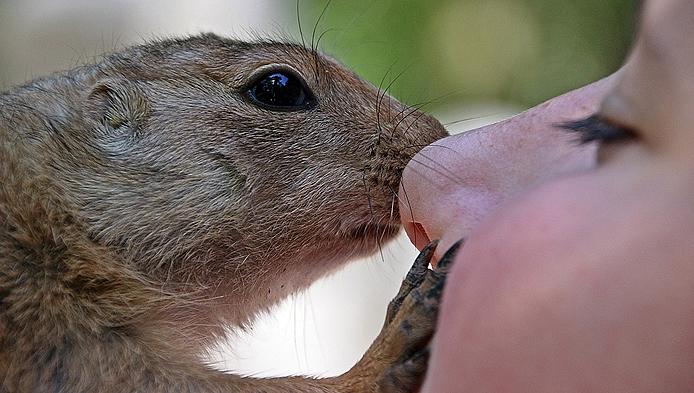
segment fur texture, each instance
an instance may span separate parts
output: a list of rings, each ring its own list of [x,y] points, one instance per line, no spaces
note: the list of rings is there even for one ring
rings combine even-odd
[[[442,126],[432,118],[402,104],[362,80],[331,59],[300,46],[274,42],[248,43],[206,35],[151,43],[108,56],[102,62],[40,80],[0,95],[0,391],[268,391],[351,391],[306,379],[250,380],[212,371],[198,360],[198,353],[228,326],[243,326],[257,313],[355,257],[371,253],[400,230],[395,195],[403,166],[420,148],[446,135]],[[259,71],[274,66],[290,69],[301,77],[315,98],[315,104],[302,110],[276,111],[256,104],[245,93]]]

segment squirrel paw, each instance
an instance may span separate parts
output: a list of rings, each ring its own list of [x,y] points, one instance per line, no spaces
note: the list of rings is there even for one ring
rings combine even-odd
[[[436,239],[423,248],[404,280],[397,295],[389,304],[385,322],[381,332],[364,356],[352,369],[342,376],[352,381],[352,386],[361,385],[360,392],[400,393],[417,391],[421,383],[426,369],[429,353],[429,343],[435,329],[439,306],[447,273],[463,241],[459,241],[448,250],[433,270],[428,267],[437,245]]]

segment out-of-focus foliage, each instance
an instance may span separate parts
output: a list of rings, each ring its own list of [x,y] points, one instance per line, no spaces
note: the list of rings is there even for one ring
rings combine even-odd
[[[320,47],[377,85],[385,87],[397,97],[412,105],[433,100],[437,102],[496,101],[527,107],[607,75],[620,65],[627,51],[634,23],[635,0],[331,0],[236,0],[179,1],[161,0],[133,1],[125,0],[92,1],[88,0],[0,0],[0,87],[9,86],[87,61],[101,53],[152,38],[206,30],[232,36],[245,36],[246,28],[262,36],[282,36],[281,31],[289,31],[290,39],[298,39],[297,2],[304,42],[320,41]]]
[[[493,100],[531,106],[557,95],[601,78],[617,69],[627,53],[636,21],[634,0],[439,0],[433,1],[411,0],[334,0],[327,5],[327,0],[300,0],[303,40],[308,44],[319,40],[322,49],[347,64],[374,84],[386,87],[399,98],[412,105],[433,100],[448,101]]]

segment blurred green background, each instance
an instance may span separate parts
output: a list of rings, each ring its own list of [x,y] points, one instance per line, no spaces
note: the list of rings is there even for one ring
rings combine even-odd
[[[440,0],[432,1],[410,0],[370,0],[332,1],[326,8],[327,0],[301,0],[303,37],[310,44],[313,27],[320,37],[320,46],[376,85],[392,86],[389,90],[397,97],[411,105],[433,101],[437,102],[500,101],[529,107],[562,93],[604,77],[618,68],[627,53],[635,20],[634,0]]]
[[[167,0],[0,0],[0,86],[10,86],[85,61],[98,54],[156,37],[211,30],[220,34],[240,37],[279,36],[298,41],[300,37],[297,19],[298,7],[305,43],[320,39],[320,47],[375,84],[386,88],[395,96],[411,105],[432,102],[428,109],[447,103],[500,102],[523,109],[604,76],[618,68],[627,52],[634,22],[635,0],[331,0],[250,0],[209,0],[199,1]]]

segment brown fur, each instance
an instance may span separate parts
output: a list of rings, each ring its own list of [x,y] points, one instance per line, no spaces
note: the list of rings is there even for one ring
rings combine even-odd
[[[264,380],[237,377],[211,370],[199,360],[199,353],[228,327],[247,325],[254,315],[351,259],[374,252],[379,244],[393,237],[399,229],[395,193],[404,164],[422,147],[446,134],[437,121],[392,99],[325,56],[294,45],[269,42],[246,43],[205,35],[186,39],[152,43],[109,56],[101,62],[4,92],[0,100],[0,391],[167,391],[314,392],[363,391],[390,366],[374,366],[366,359],[343,379],[318,380],[294,378]],[[300,73],[316,97],[316,105],[301,111],[272,111],[249,102],[242,94],[256,68],[274,63],[288,64]],[[391,357],[403,349],[387,349]]]

